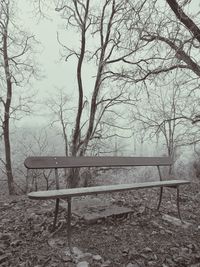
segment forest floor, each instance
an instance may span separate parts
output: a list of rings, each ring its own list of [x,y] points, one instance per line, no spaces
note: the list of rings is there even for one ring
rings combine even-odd
[[[54,233],[50,232],[53,216],[54,206],[54,202],[50,201],[37,201],[29,200],[27,196],[21,195],[11,197],[1,194],[0,201],[0,266],[23,267],[43,267],[47,266],[52,267],[72,266],[85,267],[89,266],[138,267],[148,266],[159,267],[181,267],[185,266],[196,267],[200,267],[200,183],[194,182],[189,185],[181,187],[181,192],[180,203],[182,215],[186,224],[178,224],[165,220],[163,216],[167,214],[173,217],[177,217],[176,198],[175,190],[164,189],[164,196],[160,212],[156,211],[155,209],[158,198],[158,189],[139,190],[130,192],[104,195],[98,196],[107,199],[112,198],[112,202],[122,206],[130,207],[133,212],[127,216],[111,216],[91,224],[86,223],[85,221],[73,216],[72,221],[72,244],[74,255],[70,256],[67,244],[66,218],[66,210],[60,209],[59,217],[58,230]]]

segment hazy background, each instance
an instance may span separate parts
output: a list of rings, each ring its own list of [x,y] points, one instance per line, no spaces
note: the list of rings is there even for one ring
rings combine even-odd
[[[117,40],[117,30],[122,31],[119,45],[112,55],[111,59],[119,57],[126,51],[131,48],[137,51],[127,59],[131,62],[137,61],[137,64],[126,64],[123,60],[106,68],[120,75],[104,82],[96,102],[102,101],[95,118],[97,122],[101,109],[105,108],[105,100],[116,96],[121,89],[123,97],[132,101],[129,107],[121,102],[109,109],[102,121],[97,128],[98,136],[93,139],[89,146],[88,154],[109,155],[161,156],[174,155],[174,160],[178,167],[179,174],[187,176],[194,172],[193,163],[199,160],[199,147],[200,133],[199,123],[193,123],[198,117],[200,113],[199,77],[179,53],[182,48],[187,56],[199,66],[199,48],[191,33],[178,20],[170,9],[165,0],[157,1],[155,11],[153,5],[154,1],[146,1],[139,20],[136,13],[129,14],[130,31],[126,32],[120,23],[116,31],[112,33],[112,38]],[[30,155],[66,155],[65,142],[61,124],[58,118],[59,112],[56,107],[52,110],[62,93],[63,100],[66,101],[63,121],[67,124],[66,129],[69,155],[71,150],[78,104],[78,86],[76,74],[77,64],[77,57],[71,57],[66,61],[67,53],[58,41],[58,36],[61,43],[77,51],[80,49],[80,31],[70,26],[66,28],[67,21],[62,12],[55,11],[56,4],[62,1],[43,1],[41,13],[37,13],[38,0],[30,1],[21,0],[15,1],[19,8],[16,12],[16,23],[22,28],[34,35],[38,42],[35,46],[34,62],[39,71],[39,79],[32,79],[30,83],[13,90],[14,94],[13,105],[24,95],[29,94],[30,112],[24,113],[20,111],[17,116],[11,119],[11,152],[13,164],[19,172],[25,158]],[[98,47],[100,39],[99,34],[95,35],[98,30],[98,22],[87,36],[87,56],[82,67],[82,75],[84,91],[83,101],[84,110],[81,122],[79,142],[84,140],[87,132],[88,119],[90,115],[91,99],[98,67],[98,62],[93,53],[93,60],[89,61],[89,57]],[[185,12],[199,25],[199,17],[200,2],[194,1],[180,1]],[[174,49],[159,39],[152,41],[148,38],[146,42],[138,37],[150,38],[152,34],[160,34],[172,41],[178,48]],[[91,1],[93,15],[96,16],[105,1]],[[164,71],[176,64],[180,64],[180,68]],[[138,79],[152,71],[152,73],[139,83]],[[137,9],[142,2],[133,1],[133,5]],[[4,150],[2,141],[1,158],[4,159]],[[106,14],[108,17],[111,10],[111,4]],[[105,17],[105,30],[108,22]],[[100,49],[95,52],[99,57]],[[123,80],[122,73],[126,76]],[[88,50],[92,50],[90,55]]]

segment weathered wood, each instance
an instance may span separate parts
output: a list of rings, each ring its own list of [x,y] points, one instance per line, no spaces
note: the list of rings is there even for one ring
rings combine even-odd
[[[40,199],[42,200],[72,197],[79,196],[94,194],[95,194],[124,191],[137,189],[148,188],[166,186],[172,185],[177,186],[190,183],[189,181],[181,180],[170,180],[166,181],[161,181],[145,182],[141,183],[125,184],[121,184],[105,186],[100,186],[88,187],[80,188],[64,189],[56,190],[42,191],[32,192],[27,195],[31,199]]]
[[[63,199],[67,198],[68,204],[68,225],[67,223],[68,241],[69,246],[71,249],[71,222],[70,224],[71,216],[71,198],[74,197],[95,194],[114,192],[126,191],[131,190],[158,187],[162,188],[168,186],[175,187],[177,190],[177,203],[179,216],[180,218],[179,201],[179,192],[178,190],[180,185],[190,184],[190,181],[182,180],[172,180],[162,181],[161,172],[160,174],[159,166],[169,166],[173,163],[171,157],[58,157],[30,157],[25,160],[24,164],[27,169],[55,169],[56,173],[58,168],[70,168],[93,167],[122,167],[145,166],[157,166],[159,171],[160,181],[146,182],[141,183],[121,184],[113,185],[76,188],[32,192],[28,194],[29,199],[41,200],[56,199],[58,204],[59,199]],[[58,206],[57,204],[55,216],[54,225],[56,225],[56,221],[58,210]],[[162,196],[161,194],[159,205],[160,206]]]
[[[59,156],[51,157],[47,157],[41,156],[43,157],[28,157],[24,163],[26,168],[31,169],[37,169],[66,168],[70,168],[93,167],[120,167],[124,166],[128,167],[135,166],[168,166],[172,164],[172,159],[169,157],[115,157],[111,156],[103,157],[63,157]]]

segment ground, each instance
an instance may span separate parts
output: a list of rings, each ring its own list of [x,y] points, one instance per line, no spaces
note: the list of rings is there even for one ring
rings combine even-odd
[[[155,209],[158,198],[158,189],[141,190],[123,193],[117,193],[98,196],[107,199],[112,198],[112,201],[121,206],[131,207],[133,212],[127,216],[113,216],[94,222],[91,224],[74,216],[72,221],[73,225],[72,230],[72,247],[78,251],[77,255],[82,253],[83,257],[79,259],[70,256],[67,244],[66,219],[66,211],[62,208],[59,215],[58,229],[52,234],[51,229],[53,216],[54,204],[52,201],[37,201],[29,200],[26,195],[21,195],[10,197],[6,195],[1,195],[0,202],[0,212],[1,216],[0,225],[0,266],[40,267],[85,266],[111,266],[116,267],[121,266],[140,267],[144,266],[181,267],[185,266],[200,267],[200,183],[197,181],[189,185],[181,187],[181,198],[180,202],[182,215],[186,224],[177,224],[166,220],[165,215],[167,214],[173,217],[177,217],[175,190],[164,189],[164,199],[159,213]]]

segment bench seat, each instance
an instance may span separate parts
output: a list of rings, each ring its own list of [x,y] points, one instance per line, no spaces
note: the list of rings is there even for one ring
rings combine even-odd
[[[156,181],[139,183],[127,184],[108,185],[100,186],[84,187],[80,188],[62,189],[56,190],[42,191],[32,192],[27,195],[31,199],[39,199],[44,200],[61,198],[62,199],[69,197],[73,197],[80,196],[95,194],[124,191],[137,189],[148,188],[166,186],[164,187],[171,186],[176,186],[185,184],[189,184],[191,182],[184,180],[169,180],[165,181]]]

